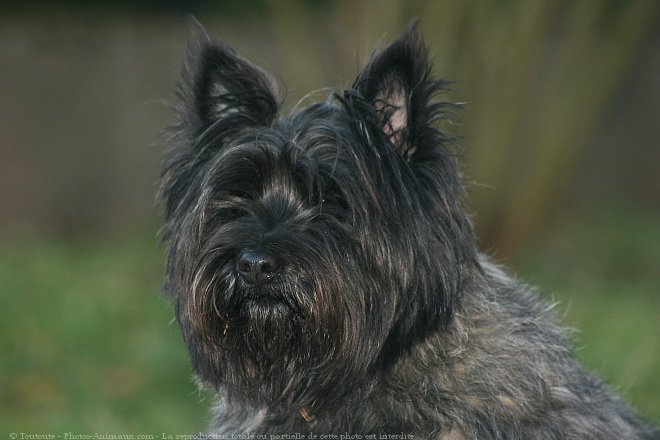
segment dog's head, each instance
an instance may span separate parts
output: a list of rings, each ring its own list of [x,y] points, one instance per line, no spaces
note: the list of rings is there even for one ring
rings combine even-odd
[[[258,405],[327,406],[369,375],[377,375],[416,342],[450,321],[466,271],[476,263],[472,227],[461,206],[463,192],[456,160],[447,148],[450,139],[434,127],[453,105],[434,99],[446,84],[433,79],[426,49],[414,24],[398,40],[372,57],[350,88],[330,96],[328,100],[282,116],[274,79],[199,29],[190,43],[180,91],[179,121],[171,132],[173,148],[164,159],[160,189],[167,220],[163,235],[168,244],[166,291],[170,294],[197,374],[203,382]]]

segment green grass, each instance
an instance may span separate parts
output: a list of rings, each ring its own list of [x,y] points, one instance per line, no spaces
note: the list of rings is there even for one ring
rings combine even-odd
[[[192,381],[184,347],[167,301],[158,295],[162,274],[162,257],[153,234],[145,234],[145,239],[110,241],[46,241],[11,244],[0,249],[0,288],[2,303],[0,314],[1,377],[0,426],[11,432],[77,432],[184,433],[203,430],[207,423],[207,404],[202,402]]]
[[[9,432],[150,433],[188,433],[203,430],[207,424],[211,397],[199,394],[192,380],[184,346],[167,301],[158,295],[162,274],[162,252],[155,243],[154,232],[122,239],[17,241],[3,244],[0,250],[0,421],[0,437]],[[615,386],[651,420],[660,420],[660,288],[660,276],[656,266],[660,258],[660,218],[656,215],[602,209],[582,219],[560,222],[522,258],[509,262],[521,276],[561,302],[558,311],[566,313],[565,322],[580,330],[576,335],[579,356],[585,364]]]

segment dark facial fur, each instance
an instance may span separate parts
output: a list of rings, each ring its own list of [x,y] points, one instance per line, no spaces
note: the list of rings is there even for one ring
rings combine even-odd
[[[420,348],[437,345],[437,353],[459,346],[467,330],[456,330],[475,300],[463,297],[489,282],[476,248],[471,222],[462,207],[463,189],[451,139],[435,127],[455,106],[437,99],[446,83],[433,79],[426,49],[414,24],[398,40],[371,59],[350,88],[331,95],[326,101],[283,116],[274,79],[198,29],[190,44],[179,93],[178,123],[170,130],[172,148],[164,159],[160,192],[167,220],[162,237],[168,242],[166,290],[171,296],[196,374],[204,385],[218,390],[224,401],[217,423],[219,430],[289,431],[314,426],[331,431],[350,428],[362,433],[397,427],[411,432],[462,433],[469,437],[467,428],[458,428],[459,415],[453,419],[439,408],[434,427],[390,421],[367,402],[382,395],[382,406],[397,407],[383,388],[412,358],[421,361]],[[442,374],[434,373],[439,357],[429,362],[430,380],[451,380],[453,366],[448,364]]]

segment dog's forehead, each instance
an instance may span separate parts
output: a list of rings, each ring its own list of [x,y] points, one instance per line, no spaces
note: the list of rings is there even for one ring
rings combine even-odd
[[[215,152],[214,167],[219,165],[226,166],[235,160],[242,162],[259,162],[264,161],[274,163],[284,160],[301,166],[307,156],[317,160],[327,156],[326,152],[332,152],[330,159],[335,160],[338,144],[346,144],[353,133],[350,121],[344,111],[331,103],[318,103],[304,107],[296,108],[288,114],[282,114],[268,126],[259,125],[247,127],[239,131],[233,136],[225,138],[217,138],[211,129],[202,137],[200,143],[213,144]]]
[[[339,178],[347,184],[356,181],[355,175],[365,179],[370,175],[364,170],[377,168],[381,161],[376,159],[374,151],[357,127],[358,121],[353,120],[346,110],[332,103],[320,103],[297,109],[287,115],[282,115],[268,127],[255,127],[245,130],[219,150],[209,172],[214,175],[223,174],[239,177],[240,181],[251,176],[262,181],[269,181],[273,178],[288,179],[293,176],[296,181],[318,184]]]
[[[348,120],[346,112],[331,103],[315,103],[306,107],[298,108],[294,109],[289,115],[280,120],[290,130],[300,134],[312,133],[318,130],[322,132],[325,130],[342,131],[348,129]]]
[[[332,159],[349,145],[357,141],[354,123],[343,109],[328,103],[320,103],[297,109],[287,116],[281,118],[273,127],[286,142],[292,144],[297,148],[312,156],[321,153],[325,156],[327,152],[332,152]]]

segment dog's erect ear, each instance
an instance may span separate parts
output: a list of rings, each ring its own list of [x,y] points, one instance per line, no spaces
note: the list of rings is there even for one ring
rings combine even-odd
[[[278,112],[278,102],[274,80],[261,69],[239,56],[229,47],[212,39],[195,20],[187,48],[186,59],[182,72],[182,78],[177,91],[180,101],[176,109],[178,116],[177,122],[166,131],[170,136],[167,141],[175,147],[165,154],[161,170],[161,179],[159,197],[165,201],[167,219],[171,218],[177,209],[184,212],[194,200],[187,192],[205,163],[235,135],[247,129],[270,126]]]
[[[353,86],[356,91],[373,106],[379,125],[391,142],[406,159],[410,158],[420,146],[429,145],[424,137],[438,133],[432,128],[435,121],[445,116],[444,110],[455,106],[446,102],[434,102],[434,96],[445,89],[447,82],[432,80],[428,51],[419,33],[417,19],[408,26],[403,34],[387,48],[374,54],[368,63],[358,76]]]
[[[278,102],[276,90],[276,82],[263,70],[236,54],[233,49],[220,42],[213,40],[199,23],[194,21],[192,34],[189,40],[179,93],[183,106],[180,113],[184,130],[189,131],[194,140],[204,133],[224,137],[244,128],[270,125],[278,112]]]

